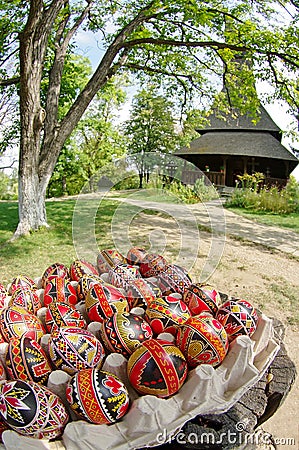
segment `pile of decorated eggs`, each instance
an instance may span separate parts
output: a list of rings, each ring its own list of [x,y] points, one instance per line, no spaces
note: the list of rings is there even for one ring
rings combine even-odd
[[[80,419],[96,424],[111,424],[121,419],[129,409],[129,399],[128,388],[121,379],[102,368],[109,353],[120,353],[127,361],[127,382],[141,395],[152,395],[165,398],[176,394],[184,383],[190,370],[201,364],[208,364],[215,368],[221,364],[229,349],[229,344],[240,335],[253,336],[259,318],[253,306],[245,300],[224,297],[211,285],[193,282],[185,268],[170,263],[164,256],[147,252],[144,248],[132,247],[125,257],[115,249],[103,249],[98,256],[95,264],[77,258],[69,267],[57,262],[46,268],[40,278],[35,280],[26,275],[18,275],[7,288],[0,284],[0,341],[7,348],[5,358],[0,364],[0,422],[21,434],[35,437],[52,439],[60,436],[71,412]],[[54,370],[63,370],[69,377],[65,393],[66,403],[50,390],[49,378]]]

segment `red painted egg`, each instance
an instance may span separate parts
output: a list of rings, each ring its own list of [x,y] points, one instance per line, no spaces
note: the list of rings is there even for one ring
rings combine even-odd
[[[78,301],[76,288],[72,285],[70,281],[65,278],[54,276],[56,277],[52,277],[45,282],[44,297],[44,305],[47,306],[52,302],[66,302],[74,306]]]
[[[8,297],[8,293],[5,288],[4,285],[0,284],[0,309],[4,308],[6,305],[6,304]]]
[[[129,283],[137,278],[141,278],[141,275],[137,267],[135,266],[130,265],[126,264],[120,264],[116,266],[109,270],[108,275],[108,282],[115,286],[115,287],[120,288],[126,289],[129,285]]]
[[[116,313],[104,322],[101,329],[101,336],[106,348],[112,352],[120,353],[127,357],[143,342],[152,338],[153,334],[150,326],[142,317],[128,313]]]
[[[46,313],[45,320],[47,331],[50,333],[59,328],[64,326],[68,326],[81,328],[86,329],[87,325],[81,313],[68,303],[62,302],[51,302],[47,308]]]
[[[178,294],[173,294],[162,298],[158,298],[150,302],[146,310],[146,318],[150,325],[154,333],[158,335],[163,332],[168,332],[175,335],[179,326],[183,324],[191,316],[188,308],[186,304],[181,300],[181,296]]]
[[[7,372],[10,379],[19,379],[25,381],[32,381],[46,385],[50,374],[52,370],[50,362],[44,350],[36,341],[25,336],[20,337],[22,338],[13,338],[10,340],[8,350],[6,356],[6,362]]]
[[[102,284],[104,283],[100,276],[87,274],[85,274],[79,279],[77,287],[77,296],[79,300],[85,300],[86,297],[91,287],[95,284]]]
[[[73,261],[73,262],[70,267],[70,276],[73,281],[79,281],[81,277],[85,274],[94,275],[99,275],[98,271],[94,265],[87,261],[78,259],[78,260]]]
[[[10,292],[12,295],[14,291],[20,288],[27,288],[35,290],[37,290],[37,286],[33,279],[32,279],[26,275],[21,274],[14,278],[11,284],[10,288]]]
[[[103,322],[117,312],[129,312],[129,306],[127,301],[123,294],[116,288],[112,286],[100,284],[94,284],[91,288],[86,297],[85,301],[86,311],[90,320],[97,322]]]
[[[195,284],[191,284],[184,290],[183,299],[186,304],[187,304],[192,315],[198,315],[204,312],[208,312],[215,316],[218,310],[218,306],[219,306],[221,302],[221,298],[217,290],[212,287],[212,286],[200,283]]]
[[[110,269],[119,264],[125,264],[127,263],[126,258],[122,255],[115,249],[103,249],[99,254],[97,258],[97,267],[100,274],[107,273]]]
[[[180,266],[174,265],[168,265],[164,270],[164,271],[159,273],[157,277],[157,284],[161,290],[163,295],[167,295],[171,293],[178,293],[182,295],[187,287],[192,283],[191,279],[186,270]]]
[[[146,308],[151,301],[162,295],[160,288],[154,283],[147,279],[139,278],[129,282],[128,286],[126,290],[126,297],[128,301],[130,309],[135,307],[139,307]]]
[[[118,377],[108,372],[96,369],[86,369],[80,371],[73,376],[68,383],[66,391],[67,400],[72,410],[77,414],[79,418],[83,419],[95,424],[109,424],[114,423],[123,417],[127,411],[129,406],[129,395],[126,387]]]
[[[13,292],[10,300],[8,304],[8,306],[13,306],[13,305],[21,307],[25,309],[29,312],[33,314],[36,314],[38,310],[42,307],[40,300],[35,290],[23,287],[20,287]]]
[[[52,332],[49,342],[49,353],[51,360],[57,368],[63,370],[71,375],[82,369],[91,368],[101,368],[105,354],[104,349],[101,343],[93,334],[86,330],[80,328],[70,327],[63,327]]]
[[[33,339],[39,342],[41,338],[45,333],[45,331],[42,324],[38,318],[23,308],[16,306],[11,306],[3,309],[0,313],[0,328],[2,335],[7,342],[14,337],[20,337],[24,335]]]
[[[60,437],[68,420],[68,414],[60,398],[44,386],[38,384],[33,382],[27,382],[20,380],[8,381],[4,384],[0,386],[0,414],[7,425],[19,434],[41,439],[42,438],[52,439]]]
[[[254,307],[247,301],[242,299],[232,299],[225,302],[220,306],[216,315],[217,320],[223,325],[229,337],[230,341],[234,340],[237,336],[242,335],[247,335],[250,337],[255,332],[258,320],[258,316],[256,312]]]
[[[134,389],[141,394],[148,394],[157,396],[162,398],[171,396],[179,391],[185,380],[187,375],[187,363],[185,358],[181,351],[174,345],[167,341],[151,339],[142,343],[129,358],[127,368],[129,380]]]
[[[42,287],[45,288],[45,285],[47,281],[54,277],[64,278],[68,280],[69,280],[70,277],[68,268],[63,264],[59,263],[55,263],[51,265],[44,271],[44,272],[42,276]]]
[[[1,360],[0,361],[0,382],[4,380],[6,380],[7,376],[6,375],[6,371]]]
[[[128,263],[134,265],[139,265],[144,259],[148,254],[148,252],[143,248],[136,247],[132,247],[128,252],[127,254],[127,258],[126,258]]]
[[[208,364],[214,366],[218,366],[223,360],[227,353],[229,346],[228,337],[223,326],[212,316],[201,314],[203,315],[191,317],[178,329],[176,340],[176,344],[180,349],[186,358],[189,366],[193,368],[200,364]]]
[[[167,263],[166,259],[163,256],[149,253],[144,256],[144,257],[140,263],[139,268],[141,275],[146,278],[150,277],[154,277],[165,270]]]

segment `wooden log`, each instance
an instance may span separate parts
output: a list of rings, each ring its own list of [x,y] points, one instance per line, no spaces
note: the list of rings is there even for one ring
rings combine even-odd
[[[280,342],[280,349],[270,367],[258,383],[246,392],[236,404],[225,413],[217,415],[209,414],[196,417],[185,424],[180,432],[172,442],[168,442],[155,448],[161,450],[195,449],[200,450],[276,450],[274,437],[264,431],[260,426],[274,414],[286,398],[296,378],[296,367],[288,355],[283,341],[284,337],[284,326],[280,321],[273,319],[274,330],[276,339]]]

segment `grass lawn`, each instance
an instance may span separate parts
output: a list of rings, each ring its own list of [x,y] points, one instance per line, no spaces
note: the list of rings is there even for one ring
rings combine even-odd
[[[283,228],[290,229],[295,232],[299,233],[299,213],[285,214],[277,214],[262,212],[252,211],[242,208],[238,208],[230,207],[229,209],[237,214],[239,214],[249,219],[257,221],[257,222],[271,226],[277,226]]]

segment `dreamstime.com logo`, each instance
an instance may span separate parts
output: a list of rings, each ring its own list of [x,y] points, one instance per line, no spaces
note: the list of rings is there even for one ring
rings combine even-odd
[[[208,252],[201,256],[203,263],[201,271],[197,281],[204,282],[212,275],[219,263],[223,253],[225,242],[225,215],[218,193],[208,178],[196,166],[174,155],[167,155],[156,152],[122,158],[104,167],[87,182],[77,199],[73,215],[73,243],[78,259],[82,259],[92,262],[96,261],[98,253],[106,247],[107,235],[110,233],[114,248],[124,255],[134,246],[143,246],[150,252],[163,255],[164,251],[169,249],[172,256],[172,263],[181,266],[190,271],[199,257],[201,250],[200,224],[198,216],[194,208],[179,199],[175,192],[171,194],[172,198],[165,194],[165,184],[172,182],[180,181],[191,186],[195,179],[200,179],[199,198],[204,190],[214,191],[214,202],[205,202],[200,210],[201,221],[204,215],[205,227],[210,229],[210,244]],[[102,230],[98,224],[98,217],[106,214],[107,200],[115,196],[115,186],[128,186],[128,181],[134,178],[138,180],[141,173],[145,183],[149,180],[151,184],[151,190],[144,189],[140,197],[141,190],[122,190],[120,200],[110,219],[110,229]],[[169,230],[158,226],[150,227],[153,216],[149,212],[142,216],[144,223],[140,225],[136,218],[147,210],[154,211],[176,226],[175,232],[170,235]],[[141,226],[149,224],[143,233]],[[173,241],[175,234],[176,246]],[[135,222],[137,228],[133,230]]]
[[[157,434],[156,439],[157,444],[161,445],[163,444],[176,442],[177,444],[184,445],[190,444],[191,445],[219,445],[223,444],[227,446],[238,445],[254,445],[258,446],[265,445],[277,445],[286,446],[289,448],[296,445],[296,438],[284,437],[279,438],[275,437],[261,429],[257,430],[253,433],[245,432],[246,426],[245,422],[238,422],[235,426],[235,432],[229,429],[225,432],[217,433],[205,432],[198,434],[192,432],[188,434],[181,432],[171,434],[167,434],[167,430],[165,429]]]

